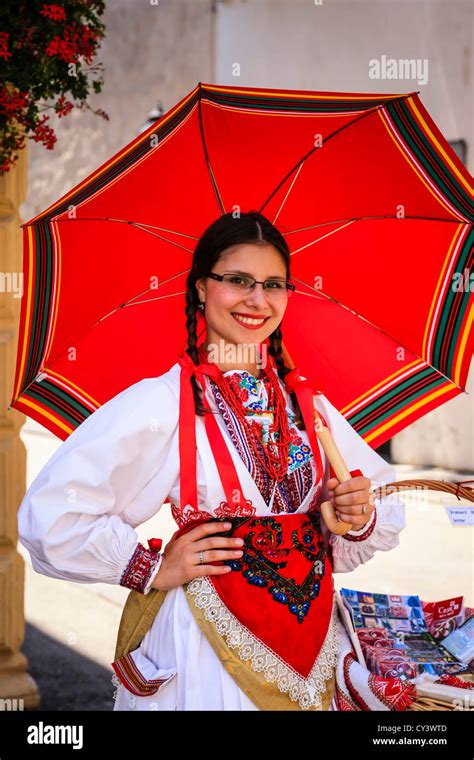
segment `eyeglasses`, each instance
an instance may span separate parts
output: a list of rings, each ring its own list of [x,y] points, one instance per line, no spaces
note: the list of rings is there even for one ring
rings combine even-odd
[[[258,281],[251,277],[238,274],[227,273],[222,275],[213,272],[209,272],[206,276],[224,283],[226,287],[236,293],[247,294],[251,292],[257,283],[262,284],[263,288],[268,296],[272,298],[280,298],[287,295],[289,296],[295,291],[296,287],[292,282],[281,279],[268,279],[264,281]]]

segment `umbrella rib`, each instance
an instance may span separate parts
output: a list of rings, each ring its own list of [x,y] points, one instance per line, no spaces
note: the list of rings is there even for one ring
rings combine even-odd
[[[375,218],[373,219],[382,218],[399,218],[395,216],[390,217],[377,217],[355,218],[347,220],[340,220],[345,222],[341,226],[327,233],[316,239],[312,240],[299,248],[298,248],[290,253],[291,256],[332,235],[348,226],[354,222],[366,219]],[[313,227],[303,228],[306,229],[310,229],[315,228],[322,225],[314,225]],[[456,220],[446,220],[452,222],[456,223]],[[331,222],[329,223],[323,223],[326,224],[331,224],[337,222]],[[469,224],[469,222],[464,222],[461,224]],[[407,218],[419,218],[417,217],[404,217]],[[421,219],[425,219],[424,217],[420,217]],[[300,231],[299,229],[294,231]]]
[[[84,217],[79,218],[68,218],[53,220],[56,223],[73,221],[71,222],[86,221],[107,221],[123,223],[133,226],[157,237],[190,253],[194,252],[178,243],[150,231],[153,230],[158,230],[174,234],[194,240],[198,240],[198,237],[196,236],[146,223],[142,223],[131,220],[127,220],[102,217],[94,217],[90,218]],[[29,224],[28,223],[20,225],[20,227],[24,227],[29,226]]]
[[[302,165],[311,154],[323,146],[315,146],[297,162],[289,172],[285,175],[281,181],[275,188],[260,208],[259,211],[261,214],[265,207],[280,188],[296,169]],[[323,143],[325,145],[332,138],[346,129],[352,126],[360,120],[372,114],[381,109],[386,107],[387,103],[383,103],[361,114],[348,123],[343,125],[326,137]],[[415,91],[392,99],[388,103],[393,103],[410,97],[419,93],[419,91]],[[285,201],[287,200],[288,194],[286,195]],[[281,211],[281,206],[279,212]]]
[[[225,209],[217,183],[213,172],[208,153],[203,124],[202,111],[202,85],[199,81],[199,91],[198,106],[199,124],[202,144],[206,163],[208,170],[211,183],[221,215],[225,214]]]
[[[141,223],[133,221],[129,221],[130,224],[138,226],[148,232],[147,228],[159,230],[165,232],[169,232],[194,240],[200,239],[197,236],[178,231],[160,227],[146,223]]]
[[[272,224],[275,225],[277,219],[295,183],[303,166],[303,162],[302,162],[299,167],[287,192],[277,212],[277,213],[272,221]]]
[[[455,219],[446,219],[426,216],[406,215],[402,217],[399,217],[395,215],[375,215],[373,216],[356,217],[350,218],[327,221],[305,227],[299,228],[281,233],[284,236],[324,226],[346,222],[370,220],[391,219],[398,219],[402,222],[404,219],[434,221],[444,222],[467,225],[472,223]]]
[[[337,299],[325,293],[321,290],[315,288],[304,281],[297,278],[292,277],[292,281],[298,282],[314,291],[314,293],[308,293],[297,290],[298,294],[317,299],[320,295],[347,310],[355,316],[364,321],[373,328],[391,340],[395,342],[400,346],[400,341],[376,325],[366,318]],[[430,367],[433,371],[441,375],[450,383],[458,388],[462,392],[468,393],[465,388],[462,388],[450,378],[437,368],[425,359],[420,356],[411,349],[405,346],[401,346],[403,348],[411,353],[426,365]]]
[[[101,317],[87,329],[83,331],[80,335],[75,337],[72,342],[75,344],[79,341],[93,329],[107,318],[126,306],[131,305],[141,305],[139,304],[133,304],[132,301],[153,289],[150,287],[137,294],[118,306],[107,314]],[[43,372],[48,371],[44,365],[38,370],[37,374],[29,384],[22,389],[19,397],[12,400],[17,401],[23,394],[37,379]],[[65,343],[71,345],[71,339],[67,337],[62,346],[56,349],[53,355],[48,355],[46,361],[51,364],[62,349]],[[161,283],[162,286],[170,282],[174,279],[186,273],[190,269],[186,269],[169,278]],[[144,303],[151,301],[184,294],[184,293],[177,292],[164,296],[153,298],[143,302]]]
[[[128,305],[138,305],[136,304],[132,304],[133,301],[153,289],[150,285],[150,287],[135,295],[129,299],[118,306],[110,312],[97,320],[92,326],[93,327],[97,324],[101,322],[107,317],[114,313],[120,309]],[[184,274],[189,271],[189,269],[185,269],[169,278],[161,283],[161,287]],[[163,298],[166,296],[162,296],[159,298]],[[152,300],[159,300],[157,299],[149,299]],[[172,295],[177,295],[175,294],[169,294]]]
[[[140,305],[154,301],[161,300],[172,297],[180,295],[185,295],[187,291],[183,291],[181,292],[177,292],[169,294],[162,296],[156,296],[156,297],[145,300],[143,300],[137,303],[126,302],[124,305],[125,308],[127,306]]]
[[[157,238],[177,247],[193,255],[193,250],[190,249],[176,242],[170,240],[165,237],[143,227],[138,223],[131,222],[131,225],[143,230],[144,231]]]
[[[297,249],[291,252],[291,256],[299,252],[316,243],[321,241],[326,238],[340,231],[351,224],[357,220],[350,220],[336,229],[329,232],[314,240],[313,240]]]
[[[148,303],[151,301],[159,301],[165,298],[172,298],[175,296],[181,296],[186,294],[186,291],[182,291],[175,293],[170,293],[165,296],[158,296],[155,298],[150,298],[145,301],[140,301],[140,304],[131,304],[127,301],[123,306],[138,306],[143,303]],[[34,382],[36,382],[39,376],[48,371],[44,366],[27,386],[25,386],[21,392],[20,395],[13,399],[13,402],[18,401],[25,392],[32,386]],[[101,322],[106,318],[110,316],[110,314],[114,314],[117,309],[115,309],[108,314],[103,317],[95,322],[89,330],[85,330],[80,337],[75,339],[76,341],[81,339],[82,335],[84,335]],[[205,329],[205,325],[197,337],[200,338],[203,333]],[[14,408],[9,406],[8,411]],[[122,308],[120,305],[118,308]],[[47,357],[50,359],[52,357]],[[135,298],[138,296],[134,296]]]
[[[73,341],[76,343],[81,340],[82,337],[87,334],[100,323],[120,309],[126,306],[139,305],[153,301],[160,300],[177,296],[185,295],[185,291],[172,293],[167,295],[145,300],[135,304],[134,303],[126,302],[102,317],[93,324],[92,327],[82,333],[83,334],[79,336]],[[23,394],[37,381],[39,376],[48,371],[44,365],[38,372],[31,382],[23,388],[19,396],[12,400],[15,402],[20,399]],[[50,364],[59,351],[56,349],[55,355],[47,357]],[[10,405],[8,409],[13,409]]]
[[[48,220],[49,223],[53,222],[55,223],[70,222],[93,221],[108,221],[136,225],[142,225],[154,229],[160,230],[164,232],[168,232],[192,239],[197,240],[199,237],[190,234],[166,228],[161,227],[145,222],[138,222],[135,220],[130,220],[107,217],[73,217],[69,218],[55,218]],[[32,223],[29,222],[18,225],[21,227],[33,226],[39,223],[35,222]]]

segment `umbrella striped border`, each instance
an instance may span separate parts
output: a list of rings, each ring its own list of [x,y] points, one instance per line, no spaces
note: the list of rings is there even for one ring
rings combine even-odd
[[[362,436],[367,443],[376,448],[419,418],[419,410],[423,407],[423,414],[433,410],[440,405],[455,397],[461,392],[458,387],[420,360],[417,360],[410,365],[403,367],[400,371],[372,389],[348,406],[344,407],[341,412],[354,429]]]
[[[463,221],[471,223],[474,219],[471,196],[472,190],[469,174],[452,150],[449,156],[440,141],[446,142],[434,124],[417,96],[412,96],[387,104],[385,109],[376,112],[384,122],[388,132],[392,136],[388,125],[390,121],[400,139],[396,144],[435,198],[453,217],[457,216]]]
[[[469,174],[437,128],[416,94],[394,95],[351,93],[309,93],[304,91],[224,87],[199,83],[185,98],[92,174],[44,211],[23,225],[24,243],[24,275],[27,285],[21,308],[18,352],[12,407],[24,412],[64,440],[90,414],[101,404],[66,378],[45,369],[56,320],[57,293],[60,283],[60,239],[54,219],[101,190],[136,163],[178,127],[202,98],[223,106],[239,108],[294,110],[309,113],[338,113],[373,110],[389,119],[406,143],[412,156],[441,196],[462,219],[473,219],[469,196]],[[418,370],[421,375],[407,386],[404,378],[395,394],[389,377],[382,388],[371,389],[365,396],[372,399],[364,415],[351,411],[357,402],[342,411],[353,426],[372,446],[377,446],[403,428],[423,405],[426,412],[464,390],[421,362]],[[458,295],[439,287],[431,332],[433,347],[433,362],[438,362],[446,375],[453,366],[459,381],[465,382],[470,359],[467,349],[471,346],[472,307],[469,312],[469,294]],[[454,272],[461,272],[468,255],[466,242],[454,266]],[[426,389],[424,370],[433,373]],[[401,403],[405,404],[404,414],[401,418],[397,411]],[[150,141],[150,135],[157,135],[158,141]]]

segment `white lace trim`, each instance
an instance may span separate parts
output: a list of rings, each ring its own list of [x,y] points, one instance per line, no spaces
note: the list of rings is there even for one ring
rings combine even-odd
[[[337,664],[340,646],[337,624],[338,620],[338,610],[334,599],[329,628],[318,656],[307,678],[297,672],[268,647],[234,616],[222,601],[206,576],[199,576],[187,584],[187,590],[194,598],[194,602],[198,608],[203,609],[207,620],[214,623],[220,635],[224,637],[229,647],[238,649],[239,657],[243,660],[250,660],[252,669],[258,672],[263,672],[265,679],[270,682],[276,682],[281,693],[287,692],[289,697],[304,709],[320,706],[326,687],[326,682],[332,675]]]
[[[114,702],[117,700],[118,692],[119,687],[123,684],[122,683],[118,677],[115,672],[112,675],[111,680],[112,684],[116,687],[114,692],[113,694],[113,698]]]

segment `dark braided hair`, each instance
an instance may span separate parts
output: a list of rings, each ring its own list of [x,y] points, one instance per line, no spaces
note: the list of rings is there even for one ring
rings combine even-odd
[[[241,212],[239,217],[235,217],[232,212],[220,215],[205,231],[196,245],[191,268],[186,281],[186,302],[185,313],[186,317],[187,343],[186,351],[195,364],[199,364],[197,341],[197,314],[199,303],[196,281],[205,276],[220,258],[221,253],[231,245],[249,243],[257,245],[273,245],[281,254],[285,262],[287,279],[290,279],[290,251],[284,238],[274,225],[265,217],[257,211],[250,211],[246,213]],[[275,361],[279,377],[283,382],[290,369],[284,362],[282,354],[282,332],[279,325],[270,335],[268,350]],[[196,378],[192,375],[191,380],[193,391],[196,414],[202,417],[207,411],[203,406]],[[304,429],[304,423],[296,395],[293,391],[290,395],[296,415],[295,423],[299,429]]]

